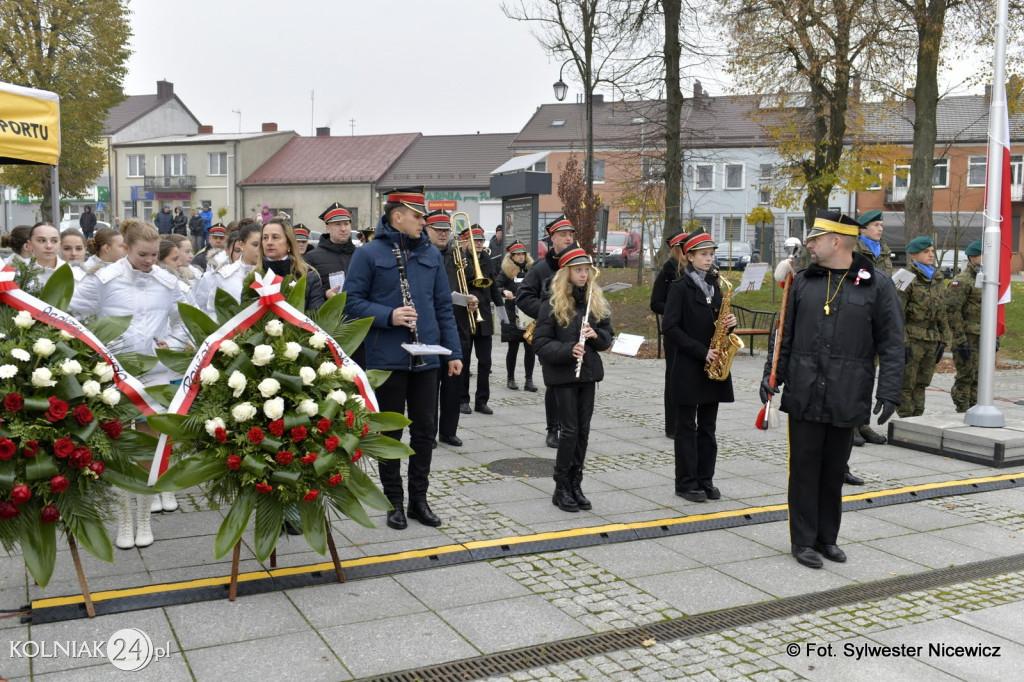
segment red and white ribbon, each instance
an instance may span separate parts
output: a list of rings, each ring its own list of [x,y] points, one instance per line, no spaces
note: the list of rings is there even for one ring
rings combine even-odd
[[[325,336],[333,357],[338,367],[355,369],[354,382],[368,409],[375,412],[380,409],[366,374],[343,350],[340,345],[308,316],[290,305],[281,291],[282,277],[272,272],[264,274],[257,272],[252,287],[259,295],[258,299],[226,322],[200,345],[167,411],[168,414],[187,414],[200,389],[199,374],[211,361],[224,340],[229,339],[249,329],[266,314],[272,313],[291,324],[311,333],[319,332]],[[159,477],[168,467],[170,448],[167,435],[162,433],[150,472],[149,485],[153,485]]]
[[[0,300],[18,311],[27,311],[35,320],[64,331],[81,341],[94,351],[112,368],[114,385],[146,416],[162,412],[164,408],[147,394],[141,382],[135,377],[123,369],[114,357],[97,337],[70,314],[55,307],[22,290],[14,281],[16,270],[7,264],[0,271]]]

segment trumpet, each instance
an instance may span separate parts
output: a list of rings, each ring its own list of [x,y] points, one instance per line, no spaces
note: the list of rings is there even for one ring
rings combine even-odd
[[[476,251],[471,231],[469,240],[471,248],[470,251],[472,257],[474,268],[474,279],[470,282],[474,288],[485,289],[489,288],[492,284],[492,280],[483,276]],[[457,216],[461,215],[465,217],[465,224],[471,226],[470,216],[464,212],[457,212],[452,215],[452,222],[453,226],[458,224]]]
[[[453,259],[456,272],[457,284],[460,293],[466,296],[470,295],[465,270],[465,260],[461,252],[460,246],[456,243],[453,248]],[[478,322],[484,322],[477,306],[475,315],[467,311],[471,334],[475,335]]]

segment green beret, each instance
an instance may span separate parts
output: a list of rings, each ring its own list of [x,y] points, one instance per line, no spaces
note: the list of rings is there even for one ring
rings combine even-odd
[[[873,222],[878,221],[883,219],[883,212],[880,210],[873,210],[864,214],[857,218],[857,221],[862,228]]]
[[[972,242],[967,246],[965,251],[966,255],[970,257],[974,257],[981,256],[983,252],[983,247],[982,240],[979,239]]]
[[[918,236],[909,242],[906,247],[906,253],[913,254],[921,252],[928,248],[933,246],[933,241],[931,237],[925,236]]]

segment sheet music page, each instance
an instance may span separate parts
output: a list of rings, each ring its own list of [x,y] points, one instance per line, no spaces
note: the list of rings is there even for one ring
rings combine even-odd
[[[611,350],[612,353],[620,354],[630,356],[636,356],[641,346],[645,340],[643,336],[621,333],[617,335]]]

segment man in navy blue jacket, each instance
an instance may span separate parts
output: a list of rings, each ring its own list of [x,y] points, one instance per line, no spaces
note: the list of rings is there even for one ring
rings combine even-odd
[[[391,190],[373,239],[353,254],[344,286],[347,295],[345,315],[357,319],[369,317],[374,321],[364,342],[365,368],[391,371],[390,377],[375,391],[381,410],[406,413],[410,421],[410,445],[414,453],[409,459],[408,516],[428,526],[441,526],[441,521],[430,509],[426,498],[433,445],[434,416],[437,397],[437,371],[457,375],[462,371],[461,346],[452,309],[451,290],[441,254],[423,234],[426,213],[424,187]],[[397,529],[407,528],[400,460],[385,460],[378,464],[383,491],[395,508],[387,513],[387,526]],[[414,329],[420,344],[440,345],[452,351],[446,357],[430,355],[412,357],[401,345],[413,340]],[[403,300],[400,267],[404,270],[412,305]],[[401,437],[401,430],[385,434],[397,439]]]

